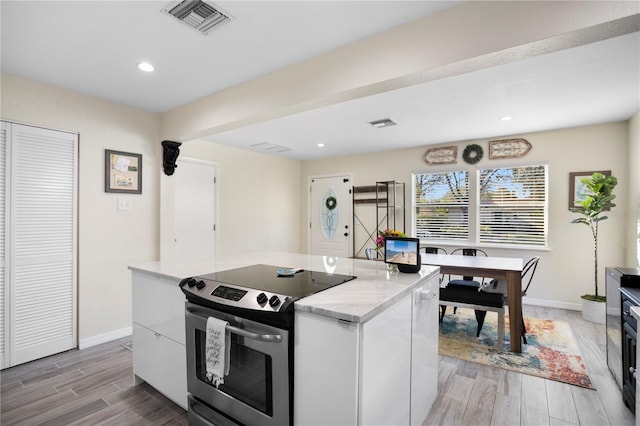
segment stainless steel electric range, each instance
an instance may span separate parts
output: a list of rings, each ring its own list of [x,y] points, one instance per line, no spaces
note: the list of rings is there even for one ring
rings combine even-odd
[[[352,280],[355,276],[305,270],[288,270],[284,266],[253,265],[245,267],[182,279],[180,286],[186,297],[186,327],[187,383],[189,395],[189,425],[279,425],[293,425],[293,380],[294,302],[302,298]],[[205,342],[207,317],[214,317],[228,322],[227,329],[231,337],[230,370],[223,383],[217,388],[206,379]]]

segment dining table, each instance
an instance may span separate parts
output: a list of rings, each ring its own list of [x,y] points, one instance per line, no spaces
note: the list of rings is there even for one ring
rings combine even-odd
[[[495,278],[505,280],[507,284],[507,290],[510,338],[510,351],[515,352],[522,352],[522,287],[521,278],[524,262],[522,258],[483,256],[449,255],[441,254],[429,254],[421,253],[421,264],[439,266],[442,274]]]

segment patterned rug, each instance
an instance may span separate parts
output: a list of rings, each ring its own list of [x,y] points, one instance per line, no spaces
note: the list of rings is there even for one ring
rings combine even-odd
[[[458,309],[455,315],[449,306],[440,328],[439,354],[442,355],[479,363],[587,388],[595,389],[586,371],[585,365],[574,337],[569,326],[566,322],[525,317],[527,344],[522,345],[522,354],[508,352],[510,343],[508,317],[505,318],[505,329],[504,350],[500,352],[497,348],[497,314],[488,311],[479,339],[475,336],[477,325],[473,309]]]

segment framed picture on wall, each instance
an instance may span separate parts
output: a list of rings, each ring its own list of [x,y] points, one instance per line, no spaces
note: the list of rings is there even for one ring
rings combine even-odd
[[[585,198],[582,194],[590,192],[580,180],[586,177],[590,177],[597,172],[602,174],[606,176],[611,176],[611,170],[605,171],[597,171],[575,172],[571,172],[569,178],[569,209],[579,205],[579,203]]]
[[[142,194],[142,155],[131,153],[105,149],[105,192],[138,194]]]

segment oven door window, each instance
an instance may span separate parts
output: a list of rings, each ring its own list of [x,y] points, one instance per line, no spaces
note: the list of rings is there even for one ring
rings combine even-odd
[[[224,377],[224,383],[219,386],[217,390],[226,394],[260,411],[269,416],[273,415],[272,374],[272,361],[270,356],[243,345],[244,338],[231,334],[231,341],[229,374]],[[216,388],[207,380],[206,375],[205,339],[206,332],[195,329],[196,349],[196,378],[214,389]]]

